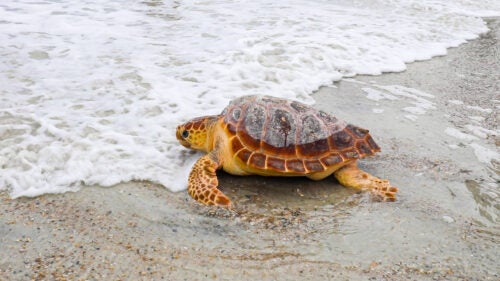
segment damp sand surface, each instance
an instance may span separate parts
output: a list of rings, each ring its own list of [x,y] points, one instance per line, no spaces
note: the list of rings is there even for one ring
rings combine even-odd
[[[315,106],[350,122],[369,129],[383,150],[378,156],[360,161],[360,167],[371,173],[387,179],[400,188],[397,203],[377,202],[366,193],[344,188],[331,178],[316,182],[300,178],[235,177],[219,172],[220,187],[236,204],[233,211],[201,206],[188,197],[186,192],[173,193],[161,186],[146,182],[130,182],[107,188],[96,186],[82,188],[79,192],[12,199],[5,192],[0,195],[0,280],[498,280],[500,276],[500,212],[498,115],[500,103],[499,75],[500,21],[492,18],[489,22],[491,31],[478,39],[450,50],[448,55],[409,65],[405,72],[378,76],[357,76],[321,89],[314,96]]]

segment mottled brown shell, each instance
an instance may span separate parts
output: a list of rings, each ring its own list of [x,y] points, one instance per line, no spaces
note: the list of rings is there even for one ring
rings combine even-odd
[[[235,156],[245,164],[255,169],[276,171],[280,173],[305,174],[324,171],[329,167],[347,161],[374,154],[381,150],[369,134],[367,130],[348,124],[331,115],[304,104],[298,102],[267,96],[246,96],[233,100],[224,110],[221,116],[230,139],[230,145]]]

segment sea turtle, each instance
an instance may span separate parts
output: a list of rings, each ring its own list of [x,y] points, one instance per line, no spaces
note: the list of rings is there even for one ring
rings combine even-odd
[[[390,185],[387,180],[382,180],[359,169],[356,162],[361,158],[372,155],[381,150],[366,130],[346,123],[329,114],[298,102],[269,96],[253,95],[238,98],[229,103],[220,115],[207,116],[195,118],[177,127],[176,137],[184,147],[208,152],[194,164],[188,180],[188,193],[196,200],[204,204],[230,207],[231,200],[219,190],[216,170],[221,169],[233,175],[295,176],[305,176],[314,180],[320,180],[333,174],[342,185],[360,189],[368,189],[385,200],[394,201],[397,188]]]

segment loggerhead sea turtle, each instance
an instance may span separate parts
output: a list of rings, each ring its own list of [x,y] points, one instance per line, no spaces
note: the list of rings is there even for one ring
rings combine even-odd
[[[314,180],[320,180],[333,174],[342,185],[360,189],[368,189],[385,200],[394,202],[397,189],[386,180],[382,180],[357,168],[357,160],[381,150],[366,130],[346,123],[329,114],[299,102],[268,96],[251,95],[234,99],[220,114],[195,118],[177,127],[176,137],[184,147],[208,152],[194,164],[188,180],[188,193],[196,200],[204,204],[230,207],[231,200],[219,190],[216,170],[221,169],[233,175],[294,176],[305,176]]]

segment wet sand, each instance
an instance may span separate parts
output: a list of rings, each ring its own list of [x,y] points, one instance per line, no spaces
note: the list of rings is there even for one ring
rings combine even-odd
[[[387,179],[400,188],[397,203],[375,202],[369,194],[343,188],[332,178],[317,182],[299,178],[234,177],[220,172],[220,188],[237,204],[233,211],[201,206],[189,197],[186,192],[173,193],[161,186],[145,182],[124,183],[113,187],[86,187],[77,192],[11,200],[4,191],[0,196],[0,280],[498,280],[500,276],[500,187],[500,159],[481,158],[480,147],[499,152],[498,115],[500,103],[500,19],[491,19],[489,25],[492,30],[478,39],[450,50],[449,55],[411,64],[406,72],[373,76],[358,76],[321,89],[313,96],[317,102],[315,106],[359,126],[368,128],[383,151],[375,157],[361,161],[359,166],[373,174]],[[418,99],[403,95],[395,99],[369,97],[367,91],[390,85],[404,86],[429,94]],[[468,139],[445,132],[466,132],[470,123],[487,130],[484,138]]]

